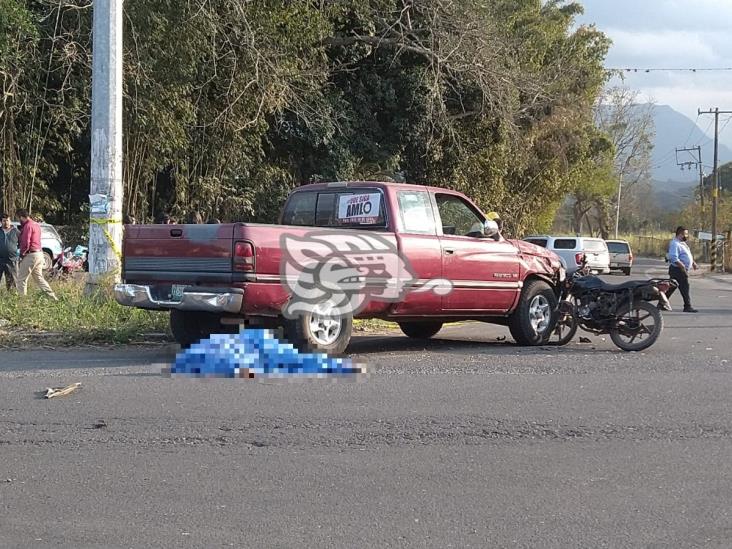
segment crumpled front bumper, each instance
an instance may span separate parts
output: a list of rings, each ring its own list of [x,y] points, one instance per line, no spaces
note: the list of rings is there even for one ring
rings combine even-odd
[[[244,301],[244,291],[236,288],[230,288],[222,290],[208,289],[204,290],[194,287],[186,288],[180,301],[174,301],[160,300],[153,298],[150,286],[127,284],[117,284],[114,289],[115,301],[124,306],[156,310],[166,310],[173,309],[189,311],[199,311],[217,313],[227,313],[236,314],[241,312]]]

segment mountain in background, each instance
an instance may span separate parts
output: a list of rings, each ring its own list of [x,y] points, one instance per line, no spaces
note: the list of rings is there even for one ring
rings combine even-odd
[[[655,139],[653,157],[653,179],[659,182],[669,181],[679,183],[688,182],[692,184],[698,181],[698,172],[682,171],[676,163],[676,148],[702,146],[702,160],[707,174],[712,172],[714,149],[713,138],[708,136],[697,124],[686,116],[665,105],[656,105],[653,110],[653,114],[655,125]],[[719,150],[719,165],[732,161],[732,149],[720,143]],[[708,115],[698,120],[706,129],[709,122],[713,123],[713,116]],[[691,156],[682,157],[680,152],[680,160],[692,160]]]
[[[709,174],[713,171],[714,139],[708,136],[699,125],[683,114],[666,105],[656,105],[653,110],[655,126],[655,140],[652,158],[653,170],[653,184],[657,205],[666,211],[682,207],[683,203],[688,202],[693,190],[699,184],[698,169],[682,171],[677,164],[676,148],[690,148],[702,145],[702,159],[705,174]],[[720,143],[719,150],[719,165],[732,161],[732,149]],[[692,161],[693,157],[687,153],[679,153],[679,161]],[[713,124],[713,117],[709,115],[699,119],[704,128],[708,127],[707,117]]]

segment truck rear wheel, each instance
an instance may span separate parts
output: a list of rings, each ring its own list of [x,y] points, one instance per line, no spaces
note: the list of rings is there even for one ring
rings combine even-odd
[[[321,352],[331,354],[343,354],[351,340],[353,319],[351,314],[342,315],[334,314],[332,303],[325,303],[315,307],[313,311],[302,315],[295,319],[286,321],[285,330],[288,340],[300,350],[306,352]]]
[[[531,280],[525,286],[521,295],[517,308],[509,318],[509,328],[512,336],[518,345],[527,346],[533,346],[545,344],[549,338],[555,323],[557,304],[557,298],[551,287],[545,282],[537,280]]]
[[[178,342],[182,347],[187,348],[203,339],[210,337],[212,334],[225,331],[221,324],[218,316],[210,313],[194,311],[182,311],[174,309],[170,311],[170,328],[176,342]]]
[[[418,339],[429,339],[438,333],[442,329],[443,323],[441,322],[430,321],[426,322],[405,322],[399,323],[400,328],[404,334],[411,338]]]

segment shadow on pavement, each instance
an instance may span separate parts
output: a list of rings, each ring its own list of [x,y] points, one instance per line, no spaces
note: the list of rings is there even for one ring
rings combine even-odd
[[[354,339],[348,350],[348,355],[364,355],[411,351],[438,353],[445,353],[458,351],[481,352],[489,354],[512,355],[529,355],[553,353],[561,354],[594,352],[599,353],[615,352],[620,350],[614,348],[608,349],[596,349],[597,345],[606,344],[606,342],[595,342],[588,344],[572,344],[563,347],[553,346],[543,346],[529,347],[519,346],[509,339],[505,341],[451,339],[438,337],[428,340],[415,340],[404,337],[390,337],[367,336]]]

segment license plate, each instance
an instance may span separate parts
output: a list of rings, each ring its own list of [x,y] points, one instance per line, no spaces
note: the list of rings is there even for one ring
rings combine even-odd
[[[182,301],[185,287],[185,285],[173,285],[171,288],[171,300],[179,302]]]
[[[618,267],[618,264],[616,263],[612,263],[611,262],[610,267]]]

